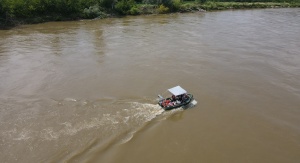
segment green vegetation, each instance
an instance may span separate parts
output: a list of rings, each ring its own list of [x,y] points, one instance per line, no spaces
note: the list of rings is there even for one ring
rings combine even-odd
[[[172,12],[180,12],[203,11],[231,9],[261,8],[282,7],[300,7],[300,0],[196,0],[192,1],[176,0],[0,0],[0,28],[21,23],[37,23],[45,21],[53,21],[68,20],[83,19],[102,18],[114,16],[127,15],[152,14],[162,14]]]
[[[136,6],[136,2],[133,0],[121,0],[117,2],[115,6],[115,10],[120,14],[125,15],[133,13],[133,15],[135,15],[139,12],[136,11],[138,10]]]

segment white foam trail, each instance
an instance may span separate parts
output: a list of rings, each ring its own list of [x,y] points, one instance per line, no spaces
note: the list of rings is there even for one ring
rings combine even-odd
[[[100,116],[96,116],[91,118],[80,121],[67,121],[59,123],[59,125],[46,127],[43,129],[38,131],[32,130],[23,130],[19,131],[15,130],[8,131],[2,134],[10,137],[15,140],[27,140],[31,138],[38,137],[44,140],[52,141],[58,139],[63,136],[71,136],[75,135],[79,132],[85,130],[95,128],[101,128],[102,133],[104,133],[104,137],[107,135],[115,135],[123,132],[127,130],[130,133],[121,141],[126,143],[131,140],[135,132],[141,128],[145,124],[158,116],[163,114],[164,110],[158,105],[144,103],[134,102],[124,102],[124,109],[119,110],[114,113],[107,113]],[[63,101],[80,102],[75,99],[66,98]]]
[[[149,121],[156,117],[156,116],[161,115],[164,111],[158,104],[156,105],[150,104],[146,104],[135,102],[134,103],[133,101],[132,106],[135,110],[135,113],[132,115],[135,117],[138,119],[139,119],[144,122],[144,123]]]
[[[29,135],[30,135],[30,131],[28,130],[22,130],[21,134],[20,132],[18,136],[19,137],[12,139],[15,140],[27,140],[31,138]]]
[[[46,128],[48,129],[43,129],[41,132],[41,138],[43,138],[45,140],[54,140],[58,138],[59,136],[59,134],[55,132],[54,132],[52,128]]]
[[[138,124],[137,127],[132,129],[132,131],[127,134],[119,143],[119,144],[123,144],[128,142],[133,138],[135,133],[142,128],[148,122],[159,116],[158,120],[160,121],[163,120],[167,119],[170,116],[176,113],[183,111],[184,109],[180,107],[180,108],[175,109],[168,111],[166,111],[159,106],[158,104],[154,105],[155,104],[149,104],[134,102],[132,102],[131,105],[132,105],[132,109],[124,109],[124,111],[127,111],[131,116],[131,120],[133,120],[134,122],[131,121],[131,125],[132,123],[136,122]],[[127,121],[130,121],[130,119],[129,117]]]
[[[124,117],[124,118],[126,125],[127,123],[134,128],[130,128],[131,132],[127,133],[118,143],[119,144],[124,144],[128,142],[133,138],[135,133],[142,128],[148,122],[155,118],[159,115],[160,115],[165,111],[158,105],[144,103],[134,102],[130,102],[131,108],[132,109],[124,109],[123,111],[130,116]]]
[[[64,101],[76,102],[78,100],[71,98],[65,98]]]

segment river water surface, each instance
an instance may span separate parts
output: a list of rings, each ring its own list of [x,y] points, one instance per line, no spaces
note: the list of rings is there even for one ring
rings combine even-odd
[[[182,162],[254,162],[273,163],[277,162],[292,163],[300,162],[300,9],[271,9],[230,11],[199,13],[144,16],[68,22],[55,22],[33,25],[27,25],[0,32],[0,162],[102,162],[108,163],[121,162],[125,163]],[[198,103],[195,107],[185,110],[181,109],[165,112],[156,105],[157,94],[164,93],[166,89],[178,85],[194,95]]]

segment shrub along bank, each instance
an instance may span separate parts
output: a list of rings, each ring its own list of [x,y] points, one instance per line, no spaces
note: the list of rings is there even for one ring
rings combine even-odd
[[[79,19],[84,19],[101,18],[124,15],[155,14],[161,14],[173,12],[209,11],[213,10],[236,9],[259,8],[284,7],[300,7],[300,0],[214,0],[216,1],[206,0],[185,1],[183,0],[0,0],[0,28],[3,28],[24,23],[38,23],[48,21],[74,20]]]

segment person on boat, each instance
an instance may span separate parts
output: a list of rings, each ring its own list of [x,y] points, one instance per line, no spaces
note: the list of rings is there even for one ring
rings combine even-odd
[[[162,104],[163,107],[167,107],[171,101],[169,100],[164,100]]]
[[[188,98],[187,94],[184,94],[182,98],[182,102],[185,102]]]
[[[182,101],[182,99],[183,95],[178,95],[177,98],[178,101]]]
[[[176,101],[177,99],[175,95],[172,95],[172,102]]]

